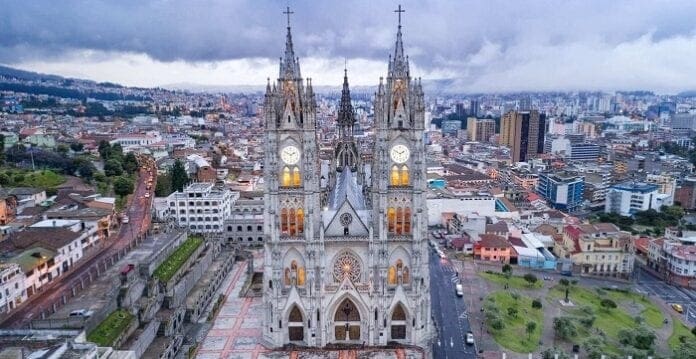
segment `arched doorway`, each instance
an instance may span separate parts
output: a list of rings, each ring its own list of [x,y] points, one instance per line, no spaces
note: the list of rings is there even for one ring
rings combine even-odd
[[[302,314],[297,305],[294,305],[289,315],[288,324],[288,332],[290,341],[304,341],[304,327]]]
[[[391,339],[395,340],[399,340],[406,339],[406,316],[405,311],[401,303],[398,303],[394,309],[392,313],[391,322]]]
[[[338,341],[359,341],[361,337],[360,314],[356,306],[351,300],[346,298],[341,303],[337,308],[334,318],[335,326],[335,339]]]

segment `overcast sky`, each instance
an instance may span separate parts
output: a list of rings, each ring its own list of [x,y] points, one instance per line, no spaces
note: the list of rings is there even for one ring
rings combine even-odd
[[[468,92],[499,92],[525,90],[591,90],[646,89],[666,93],[696,88],[696,1],[582,0],[527,1],[519,0],[422,0],[404,2],[403,29],[406,51],[411,57],[412,75],[428,79],[453,79],[457,90]],[[206,85],[258,85],[278,75],[278,57],[282,55],[286,30],[285,1],[255,0],[82,0],[3,0],[0,21],[0,63],[29,70],[138,86],[155,86],[183,83]],[[352,85],[374,85],[386,72],[388,54],[393,51],[397,21],[394,11],[399,1],[357,0],[306,0],[289,2],[295,14],[291,18],[296,53],[300,58],[303,75],[319,85],[341,85],[344,57],[347,61]]]

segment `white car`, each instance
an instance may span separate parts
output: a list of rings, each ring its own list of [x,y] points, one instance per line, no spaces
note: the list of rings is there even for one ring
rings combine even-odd
[[[129,217],[127,216],[123,216],[121,221],[124,225],[125,224],[129,223]]]
[[[75,310],[70,313],[69,316],[72,317],[82,317],[89,318],[93,313],[93,311],[84,309],[78,309],[80,310]]]
[[[144,196],[145,198],[149,198],[150,196],[149,192],[146,192]]]
[[[461,284],[456,284],[455,288],[456,294],[459,297],[463,297],[463,285]]]
[[[469,345],[473,345],[474,343],[474,336],[472,332],[467,332],[466,337],[466,344]]]

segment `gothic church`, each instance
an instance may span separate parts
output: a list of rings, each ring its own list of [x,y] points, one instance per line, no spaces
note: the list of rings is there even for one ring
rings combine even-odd
[[[400,6],[394,53],[389,58],[386,82],[381,78],[374,99],[374,146],[371,153],[361,153],[353,136],[356,120],[351,102],[347,72],[344,76],[342,94],[338,111],[334,157],[329,161],[320,159],[316,128],[316,103],[311,80],[303,81],[299,60],[294,53],[288,9],[288,23],[284,56],[280,60],[279,79],[265,89],[265,223],[263,340],[268,347],[279,347],[289,344],[313,347],[340,344],[359,344],[379,346],[392,342],[414,345],[427,349],[432,338],[427,241],[426,177],[423,136],[424,126],[424,97],[420,81],[411,78],[408,59],[403,50]]]

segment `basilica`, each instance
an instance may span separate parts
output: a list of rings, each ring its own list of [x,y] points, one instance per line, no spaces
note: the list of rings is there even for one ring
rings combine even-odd
[[[303,80],[299,60],[294,53],[288,9],[288,22],[284,55],[281,59],[278,79],[267,85],[264,104],[265,122],[265,156],[264,169],[265,191],[265,235],[263,303],[263,340],[266,347],[277,348],[290,344],[309,347],[339,346],[345,344],[380,346],[396,343],[418,346],[427,350],[432,339],[427,241],[426,181],[424,143],[424,94],[419,80],[411,77],[408,58],[403,51],[401,13],[401,7],[393,54],[389,56],[387,78],[380,78],[374,98],[374,121],[369,131],[374,137],[374,147],[362,154],[354,136],[356,118],[351,101],[347,71],[344,72],[342,93],[336,121],[336,133],[332,158],[320,158],[317,136],[317,107],[311,79]]]

